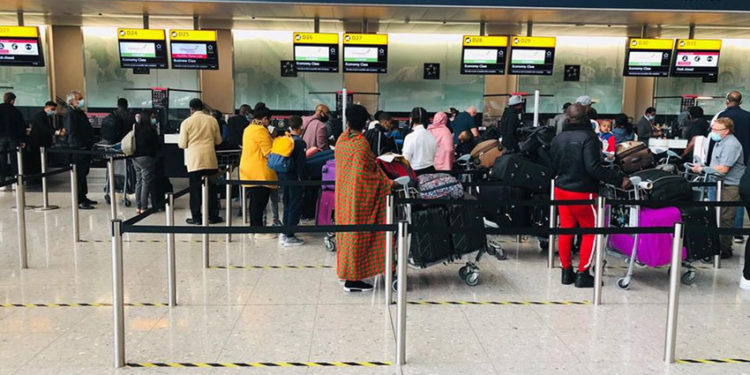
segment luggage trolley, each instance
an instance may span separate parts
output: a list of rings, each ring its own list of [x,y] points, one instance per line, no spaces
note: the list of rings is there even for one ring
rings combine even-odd
[[[122,196],[121,202],[128,208],[133,204],[128,195],[134,193],[135,189],[135,172],[132,160],[125,158],[115,158],[113,163],[115,182],[115,190],[119,189]],[[106,143],[98,143],[94,145],[94,150],[101,150],[112,154],[115,156],[125,156],[121,151],[121,144],[119,143],[113,145]],[[104,199],[107,204],[112,204],[111,197],[109,190],[109,173],[105,173]],[[103,157],[104,161],[106,162],[107,157]]]

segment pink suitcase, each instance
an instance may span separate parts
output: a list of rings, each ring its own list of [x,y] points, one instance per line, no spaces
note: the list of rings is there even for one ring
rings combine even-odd
[[[636,259],[640,262],[650,267],[658,267],[667,265],[671,262],[672,234],[638,234],[637,254]],[[653,227],[672,226],[677,222],[682,220],[679,209],[672,207],[653,209],[642,207],[640,210],[638,227]],[[620,234],[614,234],[609,236],[609,246],[613,249],[627,256],[631,255],[633,247],[634,235]],[[683,247],[683,260],[687,255],[686,251]]]
[[[335,181],[335,158],[330,160],[326,161],[325,165],[322,168],[322,181]],[[322,190],[335,190],[335,185],[322,185]]]
[[[333,215],[335,207],[335,192],[331,190],[322,190],[317,204],[316,221],[316,225],[333,225]]]

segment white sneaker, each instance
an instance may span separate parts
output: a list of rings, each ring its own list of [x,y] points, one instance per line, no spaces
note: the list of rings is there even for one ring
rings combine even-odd
[[[739,284],[739,288],[743,290],[750,291],[750,280],[744,278],[744,276],[742,276]]]
[[[287,239],[286,235],[282,234],[280,234],[278,238],[279,238],[279,245],[284,245],[284,244]]]
[[[295,247],[304,245],[304,241],[296,237],[287,237],[283,243],[284,248],[285,247]]]
[[[254,239],[259,240],[275,239],[277,238],[277,234],[273,233],[257,233],[254,235]]]

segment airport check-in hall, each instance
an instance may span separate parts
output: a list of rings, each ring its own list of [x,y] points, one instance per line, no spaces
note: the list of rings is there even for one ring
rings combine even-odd
[[[743,98],[750,93],[750,4],[741,1],[545,0],[310,0],[251,1],[30,0],[0,2],[0,222],[0,374],[344,374],[361,375],[648,374],[750,374],[750,117]]]

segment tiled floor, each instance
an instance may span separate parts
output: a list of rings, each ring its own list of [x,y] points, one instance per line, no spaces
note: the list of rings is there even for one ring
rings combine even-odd
[[[668,365],[662,363],[668,282],[666,270],[638,269],[631,291],[620,291],[614,283],[624,270],[614,268],[606,270],[603,306],[515,305],[408,305],[407,366],[329,368],[113,368],[112,307],[0,307],[0,374],[232,374],[236,373],[299,374],[725,374],[750,373],[750,364]],[[198,236],[179,235],[177,247],[178,307],[126,307],[126,354],[128,362],[293,362],[394,361],[395,342],[390,316],[395,316],[395,306],[385,312],[381,286],[373,294],[349,295],[342,292],[333,268],[305,269],[201,269],[201,247]],[[0,303],[111,303],[111,268],[107,206],[81,212],[82,238],[88,242],[72,244],[69,194],[55,191],[50,200],[63,208],[45,213],[27,211],[30,270],[18,270],[16,214],[9,210],[0,219]],[[590,301],[593,292],[560,285],[559,270],[546,269],[546,255],[538,251],[536,239],[518,245],[507,237],[508,260],[500,261],[488,256],[481,261],[481,283],[474,288],[466,286],[457,276],[459,264],[410,271],[409,301]],[[739,260],[737,255],[719,270],[702,269],[695,285],[682,288],[677,353],[678,358],[750,358],[747,338],[750,334],[750,294],[738,291]],[[229,245],[219,235],[211,245],[213,265],[335,265],[335,254],[326,252],[320,236],[300,235],[309,245],[290,249],[280,248],[274,240],[256,241],[240,235]],[[127,235],[124,250],[126,302],[167,302],[165,242],[136,242],[140,239],[164,240],[163,235]],[[177,223],[185,219],[187,198],[178,199]],[[0,208],[14,205],[12,193],[0,193]],[[158,213],[145,222],[160,225],[165,217]],[[39,193],[28,194],[29,204],[41,204]],[[624,265],[623,259],[609,257],[609,265]],[[121,207],[122,217],[132,217],[134,210]],[[98,192],[91,197],[102,200]]]

